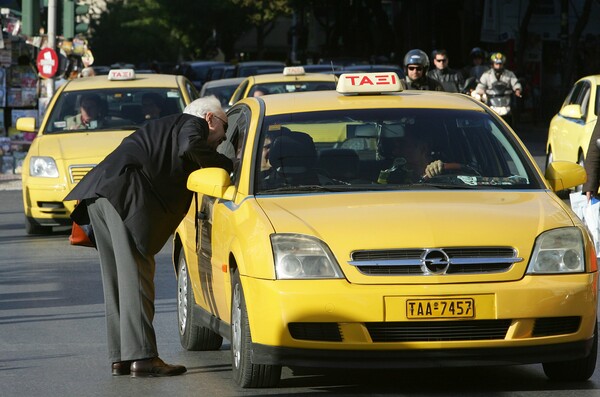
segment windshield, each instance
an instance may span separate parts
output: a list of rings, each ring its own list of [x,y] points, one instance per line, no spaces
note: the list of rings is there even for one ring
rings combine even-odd
[[[257,194],[292,193],[307,191],[404,190],[433,189],[539,189],[544,187],[521,147],[517,144],[509,132],[487,113],[438,109],[371,109],[366,110],[301,113],[265,118],[256,156],[261,164],[256,166],[255,187]]]
[[[43,133],[65,133],[86,130],[99,131],[121,129],[136,129],[148,120],[162,117],[171,114],[183,112],[184,102],[180,92],[176,89],[162,88],[122,89],[110,89],[64,92],[59,96],[46,125]]]

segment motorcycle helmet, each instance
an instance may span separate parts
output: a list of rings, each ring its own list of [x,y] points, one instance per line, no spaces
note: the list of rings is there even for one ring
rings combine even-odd
[[[504,64],[506,60],[506,58],[502,53],[498,52],[493,54],[492,54],[491,58],[490,56],[491,63],[496,64]]]
[[[478,47],[474,47],[471,51],[470,54],[471,58],[480,58],[484,59],[485,57],[485,53],[482,49]]]
[[[414,49],[407,52],[404,58],[404,62],[405,72],[408,65],[420,65],[424,68],[424,73],[426,73],[430,65],[429,58],[425,52],[418,49]]]

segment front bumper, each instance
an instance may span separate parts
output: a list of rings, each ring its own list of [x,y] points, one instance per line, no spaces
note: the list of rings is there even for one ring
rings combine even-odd
[[[503,348],[447,349],[420,349],[385,351],[369,350],[359,350],[345,351],[324,349],[320,350],[278,347],[256,344],[252,344],[252,360],[254,364],[258,364],[323,368],[364,368],[371,369],[453,367],[492,365],[512,365],[542,363],[557,361],[568,361],[583,358],[590,354],[593,344],[593,338],[582,341],[550,345]]]
[[[30,178],[24,180],[23,187],[23,203],[26,216],[42,226],[62,226],[71,224],[70,215],[74,208],[76,202],[63,202],[64,198],[72,188],[57,178]]]
[[[444,284],[432,285],[355,285],[343,280],[268,280],[242,277],[253,343],[253,362],[266,364],[314,366],[400,366],[471,365],[479,363],[498,364],[546,362],[577,359],[589,354],[596,322],[597,300],[597,273],[544,276],[527,276],[515,282]],[[474,317],[467,319],[408,319],[406,302],[410,299],[436,299],[456,297],[474,297],[477,307]],[[486,334],[490,328],[494,335]]]

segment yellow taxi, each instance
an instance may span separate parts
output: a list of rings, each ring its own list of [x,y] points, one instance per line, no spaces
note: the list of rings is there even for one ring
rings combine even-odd
[[[237,165],[231,175],[216,167],[197,170],[188,178],[188,188],[196,193],[188,213],[174,234],[173,260],[178,280],[178,322],[181,345],[190,350],[220,349],[223,338],[230,340],[233,378],[240,387],[272,387],[279,381],[282,366],[392,368],[542,363],[546,375],[557,380],[586,380],[594,373],[598,340],[596,324],[598,277],[595,248],[583,223],[553,192],[579,184],[586,178],[582,166],[569,162],[552,162],[544,176],[516,134],[491,109],[467,96],[441,92],[403,91],[396,73],[341,74],[337,90],[251,97],[239,101],[229,111],[228,139],[235,147]]]
[[[68,225],[72,223],[69,217],[75,203],[63,202],[64,197],[83,176],[109,153],[127,136],[149,119],[183,111],[187,104],[199,96],[191,81],[182,76],[153,74],[137,74],[131,69],[111,70],[108,75],[71,80],[60,87],[51,100],[38,128],[35,118],[21,118],[17,120],[17,130],[28,132],[38,132],[23,163],[22,182],[26,233],[31,234],[42,234],[51,232],[54,226]],[[88,121],[81,113],[85,106],[87,114],[94,115],[94,119]]]
[[[546,148],[547,159],[545,164],[549,164],[555,161],[567,161],[576,162],[583,166],[589,143],[600,109],[600,96],[597,91],[600,84],[600,75],[593,75],[582,78],[576,82],[565,99],[560,110],[552,119],[550,123]]]
[[[229,106],[244,98],[251,96],[258,96],[282,93],[313,91],[324,90],[335,90],[336,86],[336,76],[333,74],[311,73],[306,73],[302,66],[284,68],[283,73],[273,73],[249,76],[243,81],[238,86],[231,97]]]

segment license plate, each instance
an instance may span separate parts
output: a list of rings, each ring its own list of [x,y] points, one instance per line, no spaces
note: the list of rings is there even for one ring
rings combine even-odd
[[[445,299],[410,299],[406,301],[406,315],[408,319],[439,318],[472,318],[475,314],[475,306],[473,298],[449,298]]]

